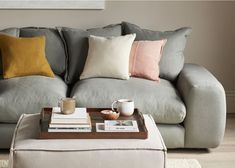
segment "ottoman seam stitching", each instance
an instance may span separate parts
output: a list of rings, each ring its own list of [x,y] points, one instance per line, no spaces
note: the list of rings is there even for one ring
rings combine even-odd
[[[158,130],[158,134],[159,136],[163,147],[165,148],[164,151],[167,151],[167,149],[161,135],[158,128],[157,128]],[[153,124],[157,127],[155,122],[152,116],[148,114],[149,118],[152,120]]]
[[[166,152],[165,151],[164,149],[149,149],[145,148],[139,149],[124,149],[120,148],[118,149],[94,149],[88,150],[90,149],[86,150],[54,150],[38,149],[17,149],[14,151],[36,151],[51,152],[81,152],[96,151],[104,151],[119,150],[139,150],[154,151],[162,151]]]
[[[11,150],[14,151],[15,151],[15,144],[16,138],[18,134],[18,130],[21,123],[25,115],[26,114],[22,114],[20,118],[19,119],[14,132],[14,136],[12,142]]]

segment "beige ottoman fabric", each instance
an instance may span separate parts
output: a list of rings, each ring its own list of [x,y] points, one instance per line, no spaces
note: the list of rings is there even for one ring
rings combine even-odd
[[[14,135],[11,148],[10,161],[10,168],[144,168],[165,168],[166,152],[166,148],[159,132],[151,116],[145,114],[144,116],[149,133],[149,137],[145,140],[135,139],[71,139],[67,140],[61,139],[47,140],[37,139],[39,131],[39,126],[38,126],[40,115],[38,114],[33,114],[27,115],[23,114],[18,122]]]

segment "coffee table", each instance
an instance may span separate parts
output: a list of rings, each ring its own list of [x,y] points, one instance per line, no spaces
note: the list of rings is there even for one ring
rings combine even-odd
[[[40,125],[39,127],[40,114],[23,114],[19,120],[15,131],[10,152],[10,168],[88,168],[160,168],[166,168],[166,148],[159,131],[150,115],[143,115],[149,135],[147,139],[39,139]]]

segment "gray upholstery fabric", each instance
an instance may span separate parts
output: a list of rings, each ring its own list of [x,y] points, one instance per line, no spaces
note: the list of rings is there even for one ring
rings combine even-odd
[[[17,37],[19,36],[19,29],[17,28],[6,28],[8,29],[1,30],[0,33],[6,34]],[[0,79],[2,79],[3,69],[2,65],[2,61],[1,50],[0,53]]]
[[[80,29],[64,28],[60,28],[61,34],[66,42],[68,54],[68,61],[67,59],[68,66],[65,79],[66,83],[70,84],[75,82],[78,81],[83,70],[88,52],[88,36],[90,35],[103,36],[120,36],[121,34],[121,26],[119,25],[114,25],[112,26],[108,26],[104,28],[98,28],[90,29],[87,31]]]
[[[48,28],[22,28],[20,31],[20,36],[23,37],[27,37],[40,36],[42,35],[46,37],[46,56],[51,67],[54,73],[58,75],[63,76],[65,72],[65,64],[66,57],[65,48],[62,40],[60,36],[58,31],[56,29]]]
[[[174,81],[182,69],[184,64],[184,56],[183,52],[186,45],[186,38],[191,32],[191,28],[183,28],[173,31],[168,31],[162,32],[158,31],[154,31],[140,28],[139,26],[126,22],[122,22],[123,28],[123,33],[125,34],[136,33],[136,41],[143,40],[154,40],[167,39],[167,42],[163,50],[163,54],[160,61],[160,77],[173,81]]]
[[[66,85],[60,77],[52,78],[45,77],[41,76],[29,76],[25,77],[21,77],[13,78],[5,80],[0,80],[0,122],[11,123],[16,123],[22,113],[39,113],[42,107],[53,106],[57,106],[59,99],[66,96],[67,89]]]
[[[157,124],[157,126],[161,134],[165,144],[168,149],[173,148],[184,148],[185,129],[184,127],[178,124],[177,125],[169,124]]]
[[[10,35],[17,37],[19,37],[20,30],[18,29],[20,28],[6,28],[8,29],[4,29],[0,31],[0,33],[2,33]]]
[[[144,117],[149,134],[147,139],[143,140],[137,139],[64,139],[53,139],[45,140],[38,139],[39,125],[34,123],[39,123],[40,115],[38,114],[33,114],[29,115],[24,115],[19,119],[11,146],[10,163],[9,168],[76,168],[129,168],[165,168],[166,160],[166,148],[158,129],[150,116],[144,114]]]
[[[172,124],[177,123],[181,123],[184,119],[186,114],[186,110],[184,104],[179,96],[177,91],[172,84],[168,81],[163,79],[158,83],[153,81],[137,78],[132,78],[129,80],[123,80],[103,78],[92,78],[94,79],[89,79],[78,81],[73,88],[71,93],[71,97],[75,97],[77,102],[77,106],[94,107],[106,107],[110,107],[112,102],[115,100],[123,98],[129,98],[134,100],[136,108],[139,108],[140,111],[144,113],[151,114],[157,123],[170,123]]]
[[[16,124],[8,124],[0,123],[0,138],[1,136],[0,141],[0,149],[9,149],[11,144],[12,139]]]
[[[192,148],[206,148],[215,147],[219,145],[223,138],[225,128],[226,114],[226,105],[225,94],[224,90],[222,86],[214,76],[204,68],[200,66],[191,64],[186,64],[179,76],[179,78],[177,82],[178,88],[186,104],[187,110],[187,114],[184,122],[185,130],[185,147]]]

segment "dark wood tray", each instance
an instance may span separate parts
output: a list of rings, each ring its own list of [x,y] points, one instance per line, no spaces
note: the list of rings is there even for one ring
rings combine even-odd
[[[101,116],[100,111],[104,109],[100,108],[88,108],[87,111],[90,115],[92,124],[92,132],[48,132],[48,128],[52,112],[52,108],[43,108],[41,112],[40,128],[40,132],[39,137],[41,139],[146,139],[148,136],[148,132],[146,128],[144,119],[142,113],[140,113],[136,108],[133,115],[129,117],[120,116],[118,119],[123,120],[136,120],[138,124],[139,132],[96,132],[96,123],[100,123],[104,122],[104,121]]]

